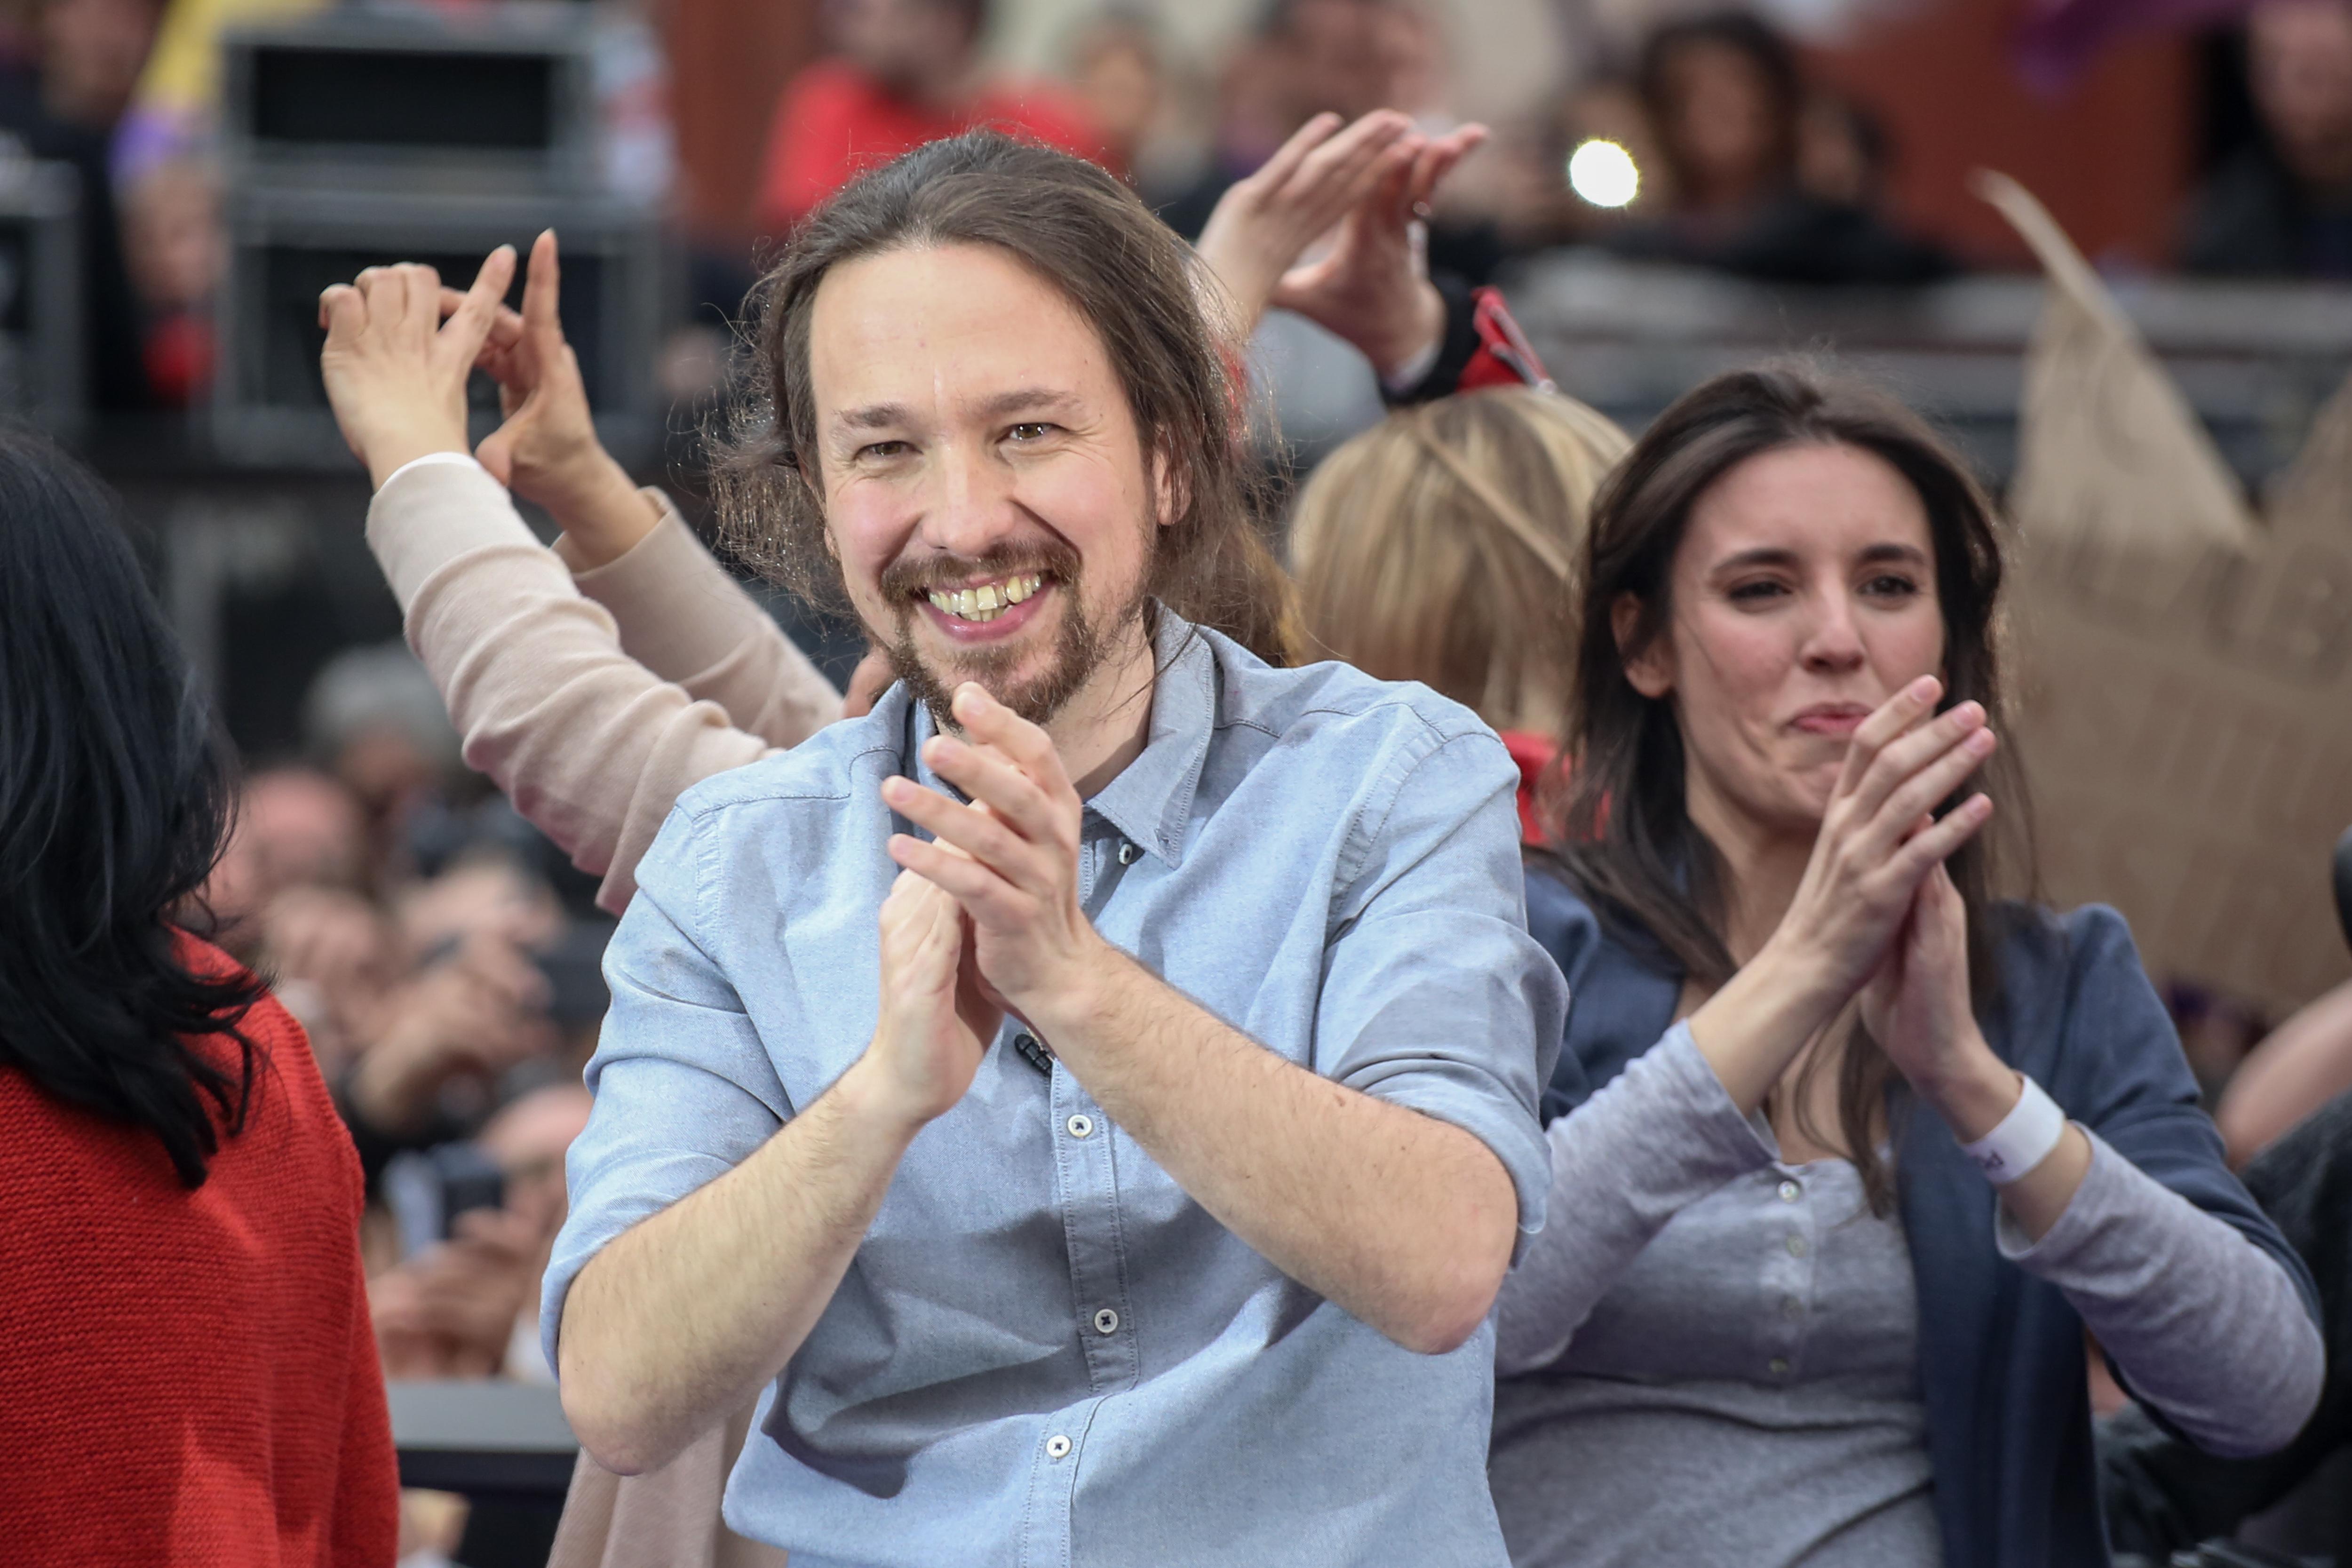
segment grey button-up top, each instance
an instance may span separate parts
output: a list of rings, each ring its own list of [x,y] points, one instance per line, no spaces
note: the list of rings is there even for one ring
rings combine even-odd
[[[1501,1564],[1506,1559],[1484,1472],[1491,1404],[1492,1327],[1445,1356],[1416,1356],[1286,1278],[1198,1206],[1066,1071],[1008,1025],[963,1100],[915,1139],[839,1290],[761,1406],[726,1498],[733,1528],[789,1548],[795,1566]],[[1511,761],[1475,717],[1419,687],[1380,683],[1337,664],[1281,671],[1162,611],[1148,747],[1087,806],[1081,896],[1103,935],[1265,1047],[1331,1079],[1465,1128],[1496,1151],[1518,1190],[1523,1236],[1540,1226],[1549,1166],[1535,1109],[1563,1034],[1565,984],[1525,931]],[[735,1165],[827,1088],[866,1046],[877,1015],[878,910],[893,876],[880,782],[899,772],[933,783],[916,759],[932,721],[901,688],[790,752],[704,783],[683,797],[651,852],[605,964],[614,1004],[588,1075],[595,1110],[568,1158],[572,1208],[546,1275],[542,1324],[551,1363],[568,1284],[613,1237]]]

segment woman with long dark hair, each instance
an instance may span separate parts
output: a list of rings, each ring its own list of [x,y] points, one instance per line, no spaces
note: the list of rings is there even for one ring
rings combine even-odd
[[[0,1534],[12,1562],[262,1565],[389,1564],[396,1548],[396,1478],[358,1254],[360,1169],[299,1027],[257,978],[182,925],[224,845],[231,795],[226,762],[191,670],[143,580],[112,500],[94,479],[39,438],[0,432]]]
[[[1546,1110],[1555,1173],[1549,1223],[1502,1293],[1492,1483],[1515,1563],[1985,1568],[2105,1563],[2083,1356],[2086,1326],[2142,1403],[2208,1449],[2256,1454],[2290,1439],[2317,1398],[2323,1359],[2303,1267],[2227,1170],[2170,1026],[2116,914],[1994,900],[1985,828],[2024,815],[2017,761],[2002,749],[1998,616],[2002,559],[1990,504],[1958,461],[1899,405],[1796,369],[1719,376],[1662,414],[1601,490],[1587,541],[1565,800],[1549,855],[1528,869],[1529,925],[1570,977],[1573,1011]]]

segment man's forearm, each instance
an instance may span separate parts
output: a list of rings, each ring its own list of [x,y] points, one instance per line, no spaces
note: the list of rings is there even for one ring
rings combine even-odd
[[[1433,1353],[1452,1349],[1477,1329],[1507,1269],[1517,1227],[1517,1194],[1498,1157],[1469,1131],[1334,1083],[1286,1060],[1219,1019],[1115,949],[1108,950],[1090,982],[1029,1017],[1083,1085],[1198,1203],[1280,1269],[1408,1348]]]
[[[631,1228],[601,1250],[575,1278],[563,1308],[559,1347],[564,1408],[583,1444],[606,1468],[629,1475],[659,1467],[784,1366],[824,1310],[866,1233],[915,1129],[880,1109],[877,1098],[866,1093],[862,1061],[737,1168]]]

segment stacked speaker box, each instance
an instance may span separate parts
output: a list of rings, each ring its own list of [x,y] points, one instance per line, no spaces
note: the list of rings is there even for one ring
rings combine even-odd
[[[486,254],[504,242],[525,257],[541,229],[557,230],[562,256],[562,315],[608,446],[627,463],[653,451],[663,417],[653,380],[668,259],[658,215],[642,201],[610,195],[600,184],[593,25],[583,8],[517,2],[456,15],[341,7],[296,23],[236,31],[225,41],[223,143],[230,261],[216,310],[220,350],[212,417],[223,451],[247,461],[291,465],[345,461],[320,375],[319,292],[373,264],[428,262],[454,287],[467,287]],[[478,439],[496,419],[496,392],[478,375],[473,389]],[[520,304],[520,267],[509,300]]]
[[[0,418],[29,421],[62,437],[78,434],[87,416],[79,230],[80,181],[72,166],[0,154]]]

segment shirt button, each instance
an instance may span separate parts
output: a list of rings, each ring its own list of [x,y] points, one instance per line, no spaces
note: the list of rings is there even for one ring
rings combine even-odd
[[[1089,1137],[1094,1129],[1094,1125],[1090,1118],[1084,1114],[1074,1114],[1068,1118],[1066,1125],[1068,1134],[1075,1139],[1082,1140]]]
[[[1050,1436],[1045,1445],[1045,1451],[1050,1459],[1059,1460],[1068,1456],[1073,1446],[1070,1438],[1064,1435],[1057,1434]]]
[[[1117,862],[1123,867],[1131,865],[1139,853],[1138,847],[1132,842],[1121,839],[1117,851]]]
[[[1777,1190],[1780,1199],[1785,1203],[1796,1203],[1801,1196],[1802,1189],[1797,1181],[1784,1179],[1780,1183]]]
[[[1772,1375],[1777,1377],[1788,1375],[1790,1364],[1785,1357],[1774,1357],[1769,1361],[1768,1369]]]
[[[1116,1332],[1120,1321],[1118,1314],[1113,1309],[1102,1308],[1095,1313],[1092,1321],[1097,1334],[1108,1336]]]
[[[1790,1235],[1785,1241],[1786,1251],[1793,1258],[1802,1258],[1808,1251],[1808,1245],[1804,1237],[1801,1235]]]

